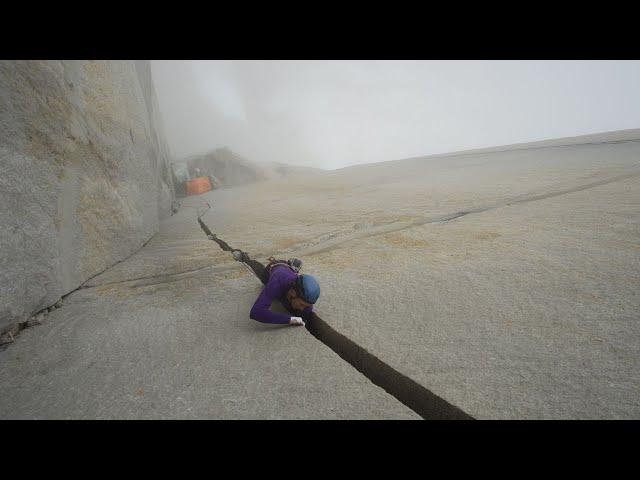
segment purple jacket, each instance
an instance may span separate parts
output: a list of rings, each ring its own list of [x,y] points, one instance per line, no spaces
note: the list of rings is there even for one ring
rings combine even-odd
[[[293,285],[298,275],[286,266],[275,266],[272,271],[266,284],[255,302],[250,312],[250,318],[263,323],[278,324],[288,324],[292,315],[275,312],[271,312],[269,309],[273,301],[277,299],[286,307],[292,308],[285,295]],[[304,309],[298,316],[304,317],[312,311],[313,307],[309,306]]]

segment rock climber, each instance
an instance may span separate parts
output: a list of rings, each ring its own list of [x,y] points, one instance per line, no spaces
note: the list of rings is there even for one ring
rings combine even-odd
[[[302,263],[299,259],[279,260],[270,257],[268,263],[261,276],[265,285],[250,311],[250,318],[263,323],[278,324],[285,324],[305,326],[305,319],[307,321],[320,294],[320,286],[313,276],[299,273]],[[298,316],[291,316],[286,314],[270,311],[269,309],[275,299],[280,301],[283,305],[298,314]]]
[[[276,324],[285,324],[305,326],[307,321],[311,318],[313,307],[320,295],[320,286],[313,276],[299,273],[303,263],[298,259],[277,260],[273,257],[269,257],[267,266],[253,259],[245,252],[231,247],[225,242],[212,233],[199,216],[197,220],[209,239],[215,241],[223,250],[231,252],[235,260],[244,263],[261,281],[265,285],[250,311],[250,318],[263,323]],[[270,311],[269,309],[276,298],[288,309],[299,314],[295,316]]]

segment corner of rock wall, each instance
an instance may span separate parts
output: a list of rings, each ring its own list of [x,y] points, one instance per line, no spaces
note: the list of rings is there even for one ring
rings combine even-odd
[[[0,311],[0,330],[56,303],[61,297],[77,288],[87,280],[134,253],[158,231],[160,219],[170,215],[173,192],[169,167],[170,154],[164,136],[148,61],[0,61],[0,204]]]
[[[151,138],[154,146],[154,155],[156,159],[156,163],[158,175],[158,213],[161,220],[171,215],[172,205],[175,198],[175,192],[170,167],[172,156],[166,139],[164,125],[160,111],[151,71],[151,65],[149,60],[139,60],[134,62],[138,73],[139,80],[145,100],[149,122],[152,134]]]

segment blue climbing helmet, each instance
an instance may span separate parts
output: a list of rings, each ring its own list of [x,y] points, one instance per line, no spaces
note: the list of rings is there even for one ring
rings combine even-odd
[[[318,283],[314,277],[310,275],[306,274],[300,274],[297,278],[295,284],[295,289],[298,295],[306,302],[312,304],[316,302],[320,295],[320,287]]]

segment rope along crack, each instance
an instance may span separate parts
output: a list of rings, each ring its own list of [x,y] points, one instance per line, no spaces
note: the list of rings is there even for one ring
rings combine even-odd
[[[319,317],[313,311],[305,327],[316,339],[322,342],[376,385],[382,388],[399,401],[425,419],[430,420],[474,420],[471,416],[393,368],[365,349],[337,331]],[[247,253],[239,249],[234,249],[212,232],[201,219],[204,212],[197,219],[200,226],[209,239],[217,243],[222,250],[231,252],[236,260],[245,264],[264,285],[267,281],[266,267],[258,261],[251,259]]]

